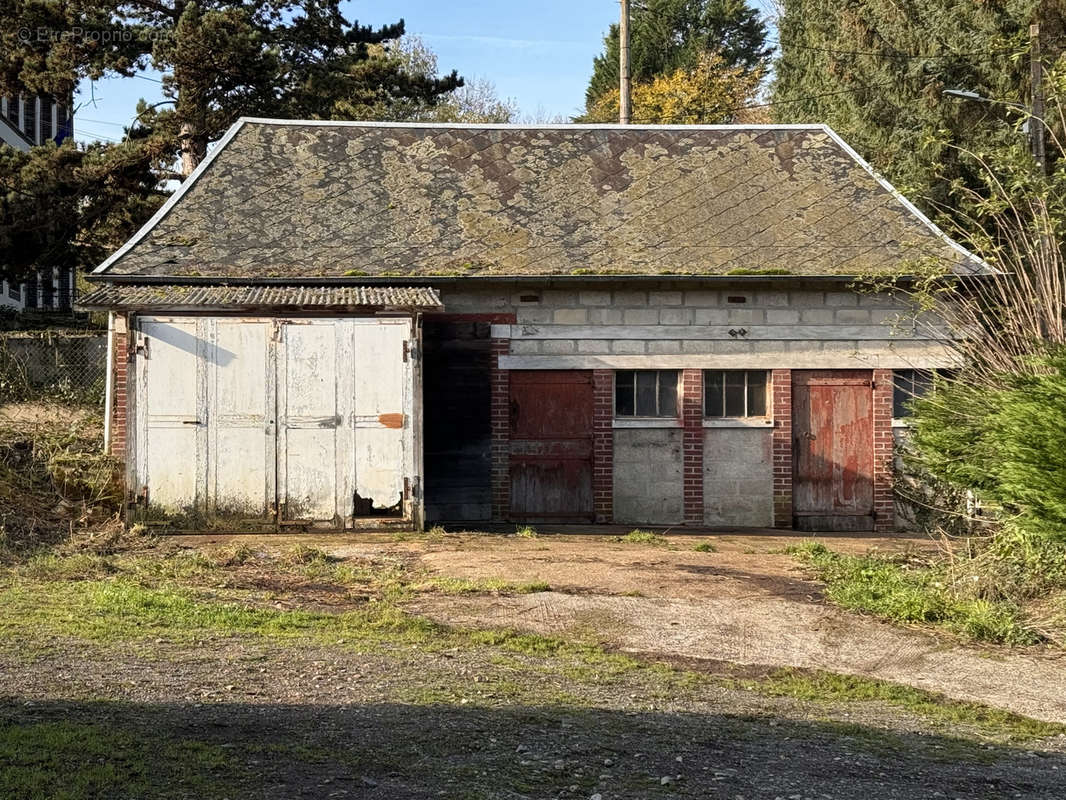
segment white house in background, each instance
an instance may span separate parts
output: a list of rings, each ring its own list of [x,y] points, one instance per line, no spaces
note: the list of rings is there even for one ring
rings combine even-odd
[[[26,152],[33,146],[52,140],[60,143],[73,134],[73,112],[69,101],[60,102],[49,96],[31,96],[22,94],[17,97],[0,97],[0,146],[5,144]],[[74,275],[70,269],[55,268],[50,271],[41,269],[29,280],[18,282],[0,281],[0,308],[52,310],[70,310],[73,295]]]

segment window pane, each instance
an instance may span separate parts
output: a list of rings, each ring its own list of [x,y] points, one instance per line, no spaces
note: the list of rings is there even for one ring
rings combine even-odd
[[[929,394],[932,388],[933,381],[931,372],[927,370],[915,370],[913,374],[913,393],[915,397],[923,397]]]
[[[725,371],[725,416],[740,417],[744,416],[745,392],[744,381],[745,373],[741,371]]]
[[[896,370],[894,374],[893,397],[893,417],[898,418],[904,418],[911,415],[910,404],[915,398],[927,396],[932,388],[932,374],[926,370]]]
[[[724,372],[717,371],[704,371],[705,415],[709,417],[720,417],[724,415],[723,393],[724,387]]]
[[[23,119],[24,123],[23,130],[27,137],[36,142],[36,106],[34,98],[25,98],[23,112]]]
[[[894,370],[893,401],[893,417],[897,418],[901,418],[907,415],[906,403],[910,399],[913,387],[913,370]]]
[[[677,387],[678,377],[676,371],[659,371],[659,416],[669,417],[677,415]]]
[[[53,107],[51,99],[46,96],[40,97],[41,109],[40,120],[41,134],[41,143],[47,142],[52,137],[52,127],[53,117],[52,113]]]
[[[615,416],[633,416],[635,413],[633,393],[634,375],[633,371],[620,371],[615,373]]]
[[[636,412],[638,416],[657,416],[656,404],[657,398],[657,371],[637,371],[636,376]]]
[[[766,416],[766,371],[748,371],[747,376],[748,385],[747,406],[747,416]]]

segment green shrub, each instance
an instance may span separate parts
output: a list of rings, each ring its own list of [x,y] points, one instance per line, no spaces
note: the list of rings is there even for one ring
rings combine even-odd
[[[934,396],[914,401],[910,461],[953,487],[973,491],[985,504],[1002,508],[1022,532],[1066,540],[1066,349],[1058,348],[1031,363],[1032,372],[1000,376],[994,385],[963,373],[956,381],[939,381]]]

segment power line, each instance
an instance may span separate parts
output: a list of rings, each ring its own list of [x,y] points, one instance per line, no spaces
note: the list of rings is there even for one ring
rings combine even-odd
[[[792,48],[841,55],[877,56],[888,59],[905,60],[927,60],[953,58],[967,58],[999,54],[1012,51],[1017,48],[1004,46],[1004,47],[971,52],[932,54],[914,54],[899,52],[844,50],[817,47],[793,43],[783,44],[778,40],[767,40],[769,44],[781,49]]]
[[[80,116],[76,118],[83,122],[88,122],[96,124],[103,124],[116,127],[125,128],[126,126],[120,123],[116,123],[111,121],[95,119]]]
[[[108,141],[114,143],[120,143],[121,140],[98,132],[78,127],[75,129],[75,134],[76,138],[80,134],[84,134],[95,139]]]

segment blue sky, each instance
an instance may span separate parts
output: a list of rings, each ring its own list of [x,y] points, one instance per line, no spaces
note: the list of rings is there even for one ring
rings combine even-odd
[[[346,3],[348,17],[364,24],[382,25],[404,17],[408,33],[419,34],[437,55],[442,73],[456,68],[463,77],[486,77],[496,85],[499,96],[515,100],[524,116],[571,116],[581,109],[594,56],[600,51],[604,34],[619,14],[618,0],[542,0],[538,3],[502,2],[431,2],[427,0],[405,0],[401,3],[376,0]],[[82,104],[76,113],[75,126],[78,140],[117,140],[133,118],[137,99],[161,100],[157,73],[147,72],[141,77],[104,79],[92,85],[85,81],[75,102]],[[766,1],[755,4],[765,8]]]

